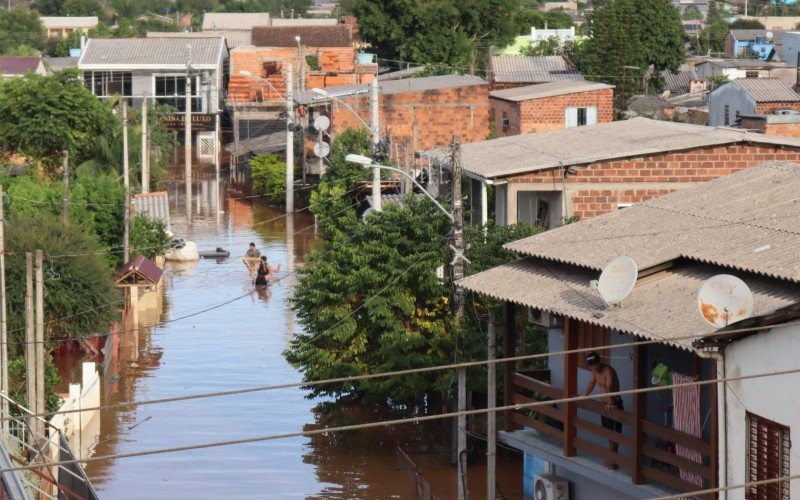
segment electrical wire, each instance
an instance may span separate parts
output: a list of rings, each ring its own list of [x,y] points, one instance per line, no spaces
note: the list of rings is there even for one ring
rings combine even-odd
[[[171,453],[226,446],[269,441],[297,437],[307,437],[332,433],[346,432],[365,429],[438,420],[450,419],[460,416],[480,415],[506,411],[513,411],[557,404],[572,403],[597,399],[596,394],[587,396],[575,396],[545,401],[537,401],[526,403],[518,403],[496,407],[491,409],[478,409],[452,412],[433,415],[427,415],[341,426],[327,427],[312,430],[263,435],[246,438],[216,441],[180,446],[162,448],[69,460],[4,468],[0,469],[0,473],[12,472],[51,467],[135,457]],[[800,368],[789,369],[701,381],[689,382],[603,393],[603,396],[620,396],[632,394],[643,394],[667,390],[677,387],[698,387],[725,382],[741,381],[800,373]]]

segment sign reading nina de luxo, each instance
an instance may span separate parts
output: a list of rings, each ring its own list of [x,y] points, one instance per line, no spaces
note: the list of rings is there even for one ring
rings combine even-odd
[[[214,114],[192,114],[191,116],[192,130],[211,130],[215,128]],[[185,114],[173,114],[164,116],[163,119],[164,124],[170,129],[182,129],[185,125]]]

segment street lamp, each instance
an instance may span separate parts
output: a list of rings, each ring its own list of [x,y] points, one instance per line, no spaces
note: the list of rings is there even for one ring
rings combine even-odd
[[[400,169],[394,167],[381,165],[374,162],[372,158],[357,154],[348,154],[344,159],[348,162],[361,165],[365,168],[373,168],[373,171],[386,170],[397,172],[408,178],[416,186],[452,221],[454,220],[452,213],[448,212],[432,195],[411,176]],[[373,182],[373,207],[380,207],[380,185]],[[378,212],[381,209],[377,208]]]

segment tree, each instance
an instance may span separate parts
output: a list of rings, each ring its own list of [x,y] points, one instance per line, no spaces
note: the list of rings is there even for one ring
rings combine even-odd
[[[101,19],[105,18],[105,13],[102,4],[97,0],[65,0],[62,7],[63,15],[76,17],[77,16],[96,16]]]
[[[62,8],[64,0],[35,0],[32,5],[33,9],[34,9],[40,14],[46,16],[59,16],[63,15]]]
[[[90,157],[97,137],[115,126],[115,121],[110,109],[102,104],[84,85],[76,69],[62,72],[53,76],[43,76],[32,74],[0,83],[0,115],[3,119],[0,123],[0,150],[20,152],[37,158],[47,165],[54,166],[65,149],[79,162]]]
[[[507,45],[515,34],[514,17],[519,7],[519,0],[435,0],[424,2],[417,2],[410,0],[356,0],[353,11],[359,19],[361,36],[374,47],[380,56],[387,59],[474,69],[482,56],[486,54],[491,45]]]
[[[681,15],[681,19],[686,20],[694,20],[701,19],[704,17],[700,11],[696,6],[692,4],[686,7]]]
[[[514,16],[515,33],[518,35],[530,35],[532,26],[538,29],[543,29],[546,27],[549,29],[562,29],[571,27],[574,24],[572,19],[565,11],[560,9],[547,12],[531,9],[522,9]]]
[[[283,202],[285,198],[286,190],[285,162],[277,155],[272,153],[268,153],[253,157],[248,161],[251,168],[251,177],[254,191],[265,195],[267,203],[274,204],[279,204]]]
[[[537,43],[533,43],[529,46],[525,47],[521,50],[521,55],[526,56],[550,56],[561,55],[570,51],[571,43],[566,43],[562,44],[560,39],[554,36],[547,39],[538,41]]]
[[[46,31],[36,11],[30,11],[22,7],[14,7],[16,8],[7,9],[0,11],[0,54],[9,54],[19,46],[24,45],[40,50],[44,49],[46,45]]]
[[[617,110],[625,109],[628,98],[637,87],[641,88],[644,76],[650,66],[658,73],[665,69],[675,72],[685,59],[682,24],[677,10],[669,0],[613,0],[597,6],[587,21],[589,38],[582,43],[574,45],[570,57],[584,75],[591,75],[592,79],[616,85]],[[660,86],[659,78],[649,81],[652,88]]]
[[[765,25],[759,21],[755,19],[750,19],[740,18],[729,24],[729,29],[759,29],[761,30],[766,29]]]
[[[696,52],[699,54],[720,54],[724,52],[725,48],[725,38],[729,30],[727,22],[721,19],[710,22],[700,33],[696,41]]]
[[[56,57],[69,57],[70,49],[80,48],[81,39],[83,35],[78,30],[71,32],[69,36],[56,42],[53,54]]]
[[[131,231],[130,236],[132,256],[141,254],[152,261],[156,256],[165,254],[171,248],[171,239],[166,230],[166,226],[162,220],[151,218],[144,214],[140,213],[135,215],[131,221]]]

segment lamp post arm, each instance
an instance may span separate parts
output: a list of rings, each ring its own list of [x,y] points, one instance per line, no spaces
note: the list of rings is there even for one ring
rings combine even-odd
[[[356,110],[344,101],[338,98],[333,96],[328,95],[326,96],[320,96],[320,100],[326,98],[338,102],[354,114],[354,115],[368,131],[369,135],[373,135],[371,127],[366,121],[362,119]]]
[[[373,164],[368,167],[378,168],[392,171],[397,172],[406,177],[426,195],[436,206],[441,211],[452,221],[454,216],[449,212],[422,186],[411,176],[405,172],[399,169],[394,167]]]

